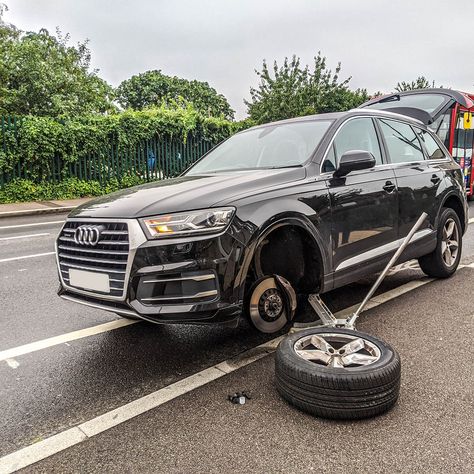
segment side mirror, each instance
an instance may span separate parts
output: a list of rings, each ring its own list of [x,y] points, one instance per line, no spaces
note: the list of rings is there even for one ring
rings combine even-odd
[[[353,171],[373,168],[376,164],[375,158],[371,153],[367,151],[356,150],[352,150],[343,154],[340,160],[338,167],[334,173],[334,177],[338,178],[343,177]]]

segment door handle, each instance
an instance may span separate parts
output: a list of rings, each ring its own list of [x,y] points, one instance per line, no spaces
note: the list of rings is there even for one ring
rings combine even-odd
[[[392,193],[395,189],[396,188],[395,184],[390,181],[387,181],[383,187],[384,190],[388,193]]]
[[[441,181],[441,178],[435,174],[433,174],[431,178],[431,182],[436,185],[437,184]]]

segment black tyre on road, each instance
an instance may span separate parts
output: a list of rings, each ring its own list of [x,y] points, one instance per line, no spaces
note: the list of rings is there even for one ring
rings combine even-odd
[[[443,208],[440,215],[437,233],[437,246],[433,252],[419,259],[419,264],[423,272],[429,276],[437,278],[448,278],[454,274],[459,264],[462,250],[462,227],[458,216],[454,210],[450,208]]]
[[[320,417],[338,419],[359,419],[379,415],[390,409],[397,401],[400,387],[401,365],[398,353],[386,343],[370,335],[353,330],[330,328],[312,328],[287,336],[280,344],[276,353],[275,369],[277,390],[283,398],[301,410]]]

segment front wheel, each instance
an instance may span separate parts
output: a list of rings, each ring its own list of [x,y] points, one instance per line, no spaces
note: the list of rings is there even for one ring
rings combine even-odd
[[[419,264],[423,272],[431,277],[440,278],[448,278],[454,274],[460,262],[462,247],[462,227],[458,216],[454,210],[450,208],[443,208],[440,216],[437,234],[437,246],[433,252],[420,258]]]

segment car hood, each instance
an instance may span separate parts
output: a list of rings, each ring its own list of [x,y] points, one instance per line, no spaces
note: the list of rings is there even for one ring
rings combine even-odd
[[[243,171],[196,176],[186,176],[154,182],[122,190],[90,201],[73,210],[69,217],[94,218],[134,218],[213,207],[217,202],[221,205],[231,205],[232,198],[238,196],[256,194],[274,186],[292,182],[303,179],[306,173],[303,167],[287,169],[275,169]]]

